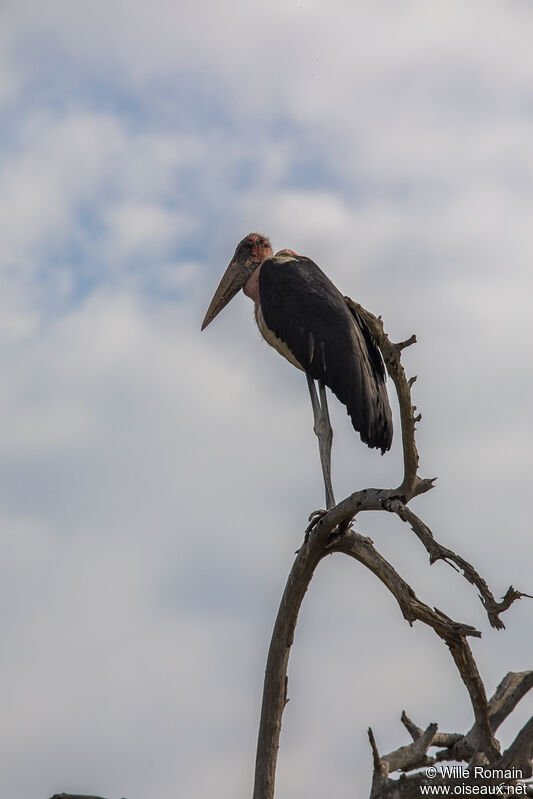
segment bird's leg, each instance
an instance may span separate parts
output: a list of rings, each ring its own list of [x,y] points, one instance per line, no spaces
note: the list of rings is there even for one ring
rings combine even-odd
[[[319,380],[319,392],[321,408],[324,422],[324,443],[325,465],[325,473],[324,478],[326,489],[327,509],[336,505],[332,486],[331,473],[331,452],[333,435],[333,431],[331,426],[327,401],[325,384]]]
[[[325,388],[324,384],[320,381],[319,385],[320,395],[320,402],[318,398],[313,378],[306,373],[314,416],[314,431],[318,438],[320,456],[324,480],[326,501],[326,506],[328,510],[336,505],[333,491],[331,477],[331,458],[332,432],[327,404]]]

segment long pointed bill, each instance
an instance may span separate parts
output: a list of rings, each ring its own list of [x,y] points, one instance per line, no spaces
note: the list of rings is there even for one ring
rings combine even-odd
[[[252,262],[247,259],[243,262],[237,255],[235,255],[225,272],[213,297],[202,324],[201,331],[207,326],[230,301],[245,284],[258,264]]]

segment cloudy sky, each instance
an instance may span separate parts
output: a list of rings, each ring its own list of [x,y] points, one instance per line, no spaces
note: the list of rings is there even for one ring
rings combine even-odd
[[[201,336],[202,315],[238,241],[252,229],[269,234],[276,249],[287,247],[313,257],[344,292],[382,316],[394,341],[416,332],[419,343],[404,354],[408,373],[419,375],[413,395],[423,415],[418,438],[423,476],[438,475],[437,488],[412,503],[442,541],[474,562],[499,597],[510,584],[532,592],[531,459],[533,192],[533,8],[519,0],[345,2],[341,0],[114,1],[3,0],[0,23],[1,268],[0,273],[0,575],[1,795],[30,799],[66,791],[132,799],[250,795],[264,663],[276,607],[309,513],[323,504],[320,467],[305,379],[259,339],[248,302],[241,294]],[[322,563],[304,603],[293,652],[278,771],[278,799],[366,796],[372,768],[366,730],[371,724],[382,752],[408,742],[398,717],[404,707],[421,727],[436,720],[444,731],[466,730],[473,720],[466,695],[446,649],[430,630],[409,627],[381,585],[353,561],[339,555]],[[507,671],[532,667],[531,602],[515,606],[506,614],[507,631],[491,631],[474,590],[444,564],[429,567],[424,551],[400,520],[376,513],[358,523],[425,601],[484,632],[473,645],[489,694]],[[401,465],[398,442],[384,458],[360,445],[341,406],[333,400],[333,477],[338,499],[364,486],[399,484]],[[504,744],[533,711],[531,699],[502,729]]]

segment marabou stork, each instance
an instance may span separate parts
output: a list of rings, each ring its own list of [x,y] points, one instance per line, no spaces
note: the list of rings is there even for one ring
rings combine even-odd
[[[285,248],[274,255],[268,238],[252,232],[239,243],[214,295],[202,324],[202,331],[241,289],[254,301],[257,325],[265,340],[292,364],[306,373],[314,415],[314,430],[318,438],[328,509],[335,504],[332,486],[330,461],[332,437],[325,387],[329,387],[346,407],[354,428],[369,447],[381,449],[382,454],[390,449],[393,433],[391,412],[385,384],[386,376],[381,354],[364,320],[347,304],[346,299],[313,261]],[[316,390],[314,380],[318,381],[319,397]]]

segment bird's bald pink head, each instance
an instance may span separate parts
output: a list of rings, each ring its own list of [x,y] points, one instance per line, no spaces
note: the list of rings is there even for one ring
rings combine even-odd
[[[269,238],[258,233],[250,233],[237,245],[236,253],[246,253],[248,261],[259,264],[267,258],[272,256],[273,252]]]

